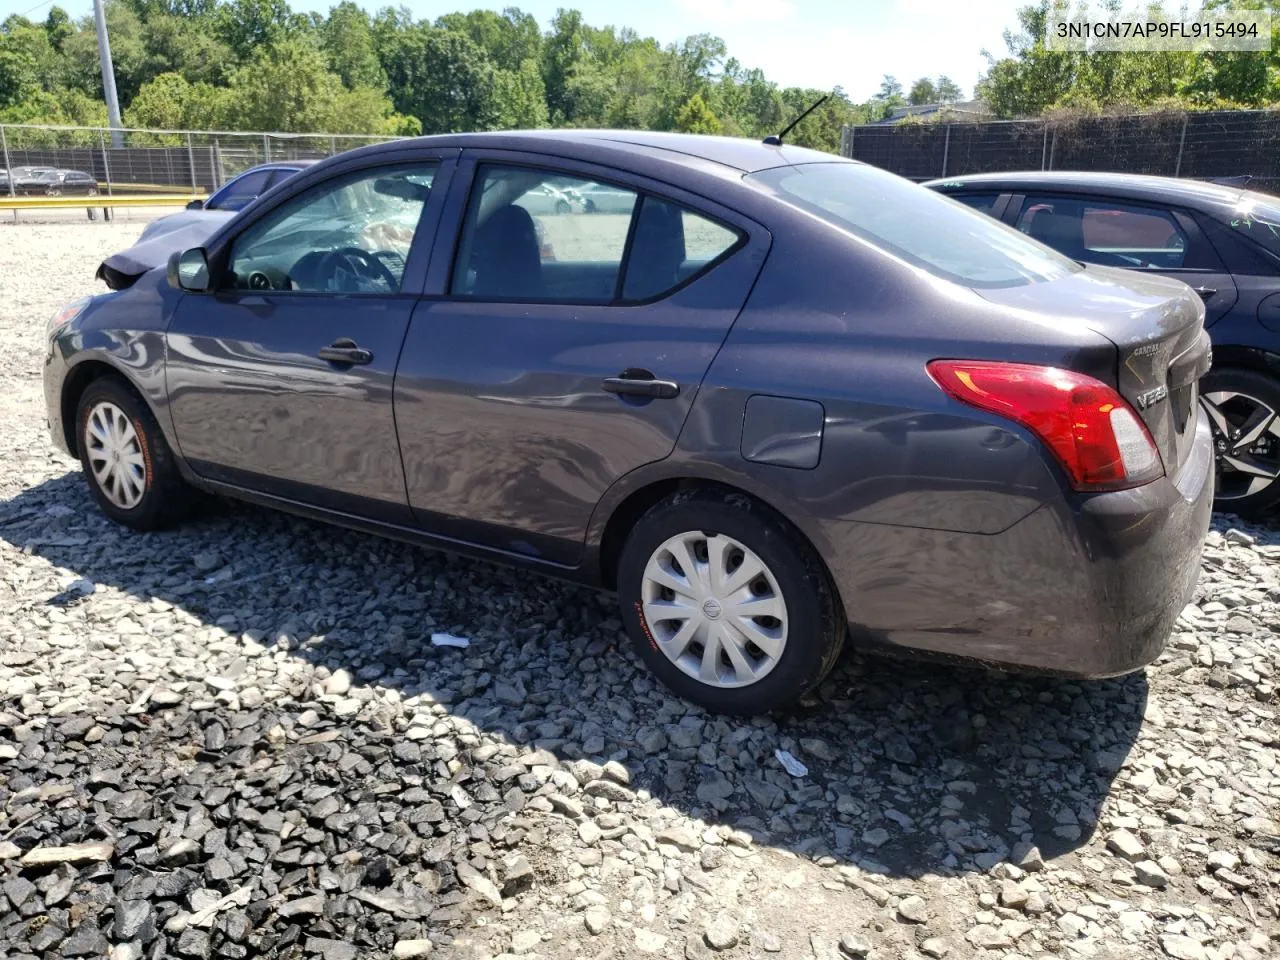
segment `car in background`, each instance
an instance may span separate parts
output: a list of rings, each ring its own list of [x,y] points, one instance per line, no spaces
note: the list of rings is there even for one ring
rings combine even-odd
[[[560,183],[549,182],[541,184],[529,191],[519,199],[519,205],[533,215],[566,214],[585,211],[585,201],[577,188]]]
[[[93,197],[99,194],[99,183],[93,175],[81,171],[64,169],[56,169],[45,179],[48,184],[47,196],[82,196]]]
[[[1185,284],[1129,271],[1093,271],[958,204],[866,164],[776,143],[651,132],[580,130],[443,135],[350,150],[297,175],[127,289],[72,304],[50,320],[44,369],[46,413],[54,442],[80,459],[91,496],[112,521],[143,531],[178,522],[197,488],[615,590],[634,651],[674,692],[712,711],[750,715],[792,704],[829,674],[852,625],[867,643],[1084,677],[1123,674],[1155,659],[1195,586],[1212,507],[1212,438],[1196,387],[1210,360],[1201,302]],[[633,194],[630,216],[558,213],[555,260],[545,259],[529,203],[603,179]]]
[[[13,171],[14,194],[32,196],[96,196],[98,192],[98,182],[92,175],[81,171],[46,167],[16,167]]]
[[[135,245],[106,257],[94,275],[114,290],[126,289],[148,270],[164,265],[174,251],[200,244],[260,195],[315,162],[309,159],[268,164],[252,168],[231,179],[204,201],[194,199],[183,211],[152,220],[144,227]]]
[[[580,195],[583,199],[583,208],[589,213],[630,214],[635,200],[634,195],[622,188],[610,184],[591,183],[581,186]]]
[[[56,169],[49,167],[25,166],[19,166],[12,169],[11,176],[13,191],[16,195],[32,196],[37,195],[46,195],[52,181],[56,175]]]
[[[1215,433],[1218,509],[1248,516],[1268,514],[1280,503],[1280,198],[1232,185],[1151,176],[1074,172],[1031,172],[953,177],[928,182],[926,186],[1002,222],[1078,262],[1173,278],[1189,284],[1204,302],[1206,327],[1213,342],[1213,368],[1200,384],[1200,399]]]
[[[150,221],[140,235],[139,242],[182,228],[187,228],[195,224],[205,224],[210,233],[237,212],[245,207],[263,193],[315,162],[311,159],[265,164],[253,167],[235,176],[204,200],[192,200],[183,211]],[[188,230],[185,235],[189,237],[195,234]]]

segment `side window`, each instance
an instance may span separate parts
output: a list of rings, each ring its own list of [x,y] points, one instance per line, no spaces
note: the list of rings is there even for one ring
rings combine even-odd
[[[476,173],[450,290],[456,296],[527,301],[608,302],[614,300],[637,194],[624,188],[609,187],[610,204],[597,203],[603,192],[600,184],[543,170],[483,164]]]
[[[1168,212],[1102,201],[1058,198],[1026,197],[1018,224],[1020,230],[1074,259],[1091,263],[1135,269],[1176,269],[1184,266],[1188,255],[1189,241],[1173,216]]]
[[[741,234],[712,220],[667,201],[646,195],[638,216],[622,294],[625,301],[647,300],[664,293],[700,271],[729,251],[738,243]]]
[[[265,192],[265,189],[272,187],[290,178],[297,171],[285,169],[279,169],[272,171],[268,186],[261,192]]]
[[[435,166],[421,163],[365,170],[321,183],[292,200],[245,231],[234,241],[227,286],[239,289],[339,293],[389,294],[399,292],[409,248],[429,194]]]
[[[995,206],[1000,195],[996,193],[987,194],[977,193],[964,193],[952,194],[942,194],[988,216],[992,215]]]
[[[238,211],[247,205],[265,190],[272,173],[269,169],[245,174],[226,185],[213,197],[208,205],[208,209],[214,209]]]

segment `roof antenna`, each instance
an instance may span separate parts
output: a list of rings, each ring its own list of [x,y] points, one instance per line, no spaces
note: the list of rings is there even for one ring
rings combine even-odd
[[[779,133],[764,138],[763,143],[769,145],[778,146],[782,146],[784,137],[797,125],[806,117],[831,97],[829,94],[823,96],[802,113]]]

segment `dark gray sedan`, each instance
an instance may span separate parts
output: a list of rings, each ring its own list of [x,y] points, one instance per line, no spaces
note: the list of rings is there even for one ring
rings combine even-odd
[[[1200,298],[1177,281],[1079,265],[1010,228],[873,167],[802,149],[720,138],[605,130],[428,137],[356,150],[309,168],[248,207],[205,242],[127,288],[68,306],[50,323],[45,384],[53,440],[80,459],[93,496],[111,519],[144,531],[175,522],[201,489],[612,589],[637,653],[676,692],[717,712],[752,713],[787,705],[821,682],[849,634],[867,644],[1089,678],[1135,670],[1158,654],[1196,579],[1212,501],[1212,438],[1196,394],[1210,357]],[[520,202],[549,185],[630,193],[630,206],[538,216]]]

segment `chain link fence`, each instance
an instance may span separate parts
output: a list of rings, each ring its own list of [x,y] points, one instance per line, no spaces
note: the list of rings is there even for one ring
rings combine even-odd
[[[273,161],[321,159],[349,149],[395,138],[366,135],[135,129],[114,130],[105,128],[0,124],[0,163],[6,170],[0,178],[0,196],[86,193],[92,190],[101,195],[173,194],[177,193],[206,194],[252,166]],[[56,180],[41,172],[51,170],[80,173],[88,176]]]
[[[1105,171],[1223,180],[1271,192],[1280,192],[1280,111],[1220,111],[939,124],[849,125],[842,132],[841,153],[916,180],[977,173],[1040,170]]]

